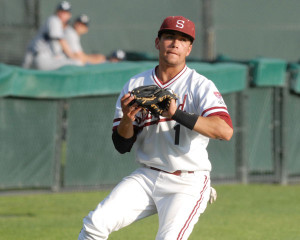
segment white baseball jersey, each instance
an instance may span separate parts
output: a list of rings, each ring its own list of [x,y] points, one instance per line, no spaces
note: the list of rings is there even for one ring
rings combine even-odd
[[[139,112],[136,117],[136,121],[133,124],[140,129],[137,139],[134,145],[136,152],[136,159],[140,164],[160,169],[169,172],[173,172],[178,170],[191,171],[210,171],[211,167],[206,148],[209,142],[209,138],[178,124],[176,121],[162,117],[156,118],[147,112]],[[113,125],[113,129],[117,127],[123,115],[120,100],[122,96],[137,87],[144,85],[156,85],[161,88],[168,88],[178,95],[177,105],[179,109],[190,113],[194,113],[204,117],[215,115],[219,113],[228,115],[227,108],[223,100],[221,95],[213,82],[195,71],[185,66],[183,70],[172,79],[164,84],[158,79],[155,73],[155,69],[149,70],[135,76],[127,82],[122,91],[117,102]]]
[[[72,52],[76,53],[84,51],[82,49],[82,48],[80,40],[80,37],[74,28],[70,26],[67,26],[64,33],[65,34],[65,38],[70,47]]]
[[[45,55],[47,54],[50,55],[59,55],[63,54],[63,51],[60,44],[59,44],[58,40],[64,38],[64,33],[62,21],[60,20],[58,16],[54,15],[48,18],[46,22],[39,30],[36,36],[31,42],[29,45],[29,48],[32,52],[37,53],[41,53]]]

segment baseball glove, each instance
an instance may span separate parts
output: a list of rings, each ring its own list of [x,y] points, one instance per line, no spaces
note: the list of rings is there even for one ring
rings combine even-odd
[[[134,100],[130,104],[136,103],[141,107],[146,110],[150,111],[153,116],[157,117],[162,114],[163,111],[167,111],[168,110],[170,105],[171,99],[173,99],[177,100],[177,96],[168,89],[162,89],[155,85],[147,85],[149,86],[144,86],[138,87],[134,89],[131,91],[131,95],[134,96]]]

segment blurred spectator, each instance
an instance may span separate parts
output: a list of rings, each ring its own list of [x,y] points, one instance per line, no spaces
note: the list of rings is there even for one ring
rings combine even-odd
[[[71,18],[71,7],[70,3],[66,1],[62,1],[57,7],[55,11],[55,14],[49,17],[46,22],[39,30],[37,34],[30,43],[28,47],[24,58],[23,67],[26,68],[36,68],[42,70],[53,70],[65,65],[82,65],[82,63],[72,52],[68,44],[64,39],[64,27]]]
[[[112,53],[109,58],[109,61],[113,62],[117,62],[125,60],[126,56],[126,54],[123,50],[119,49],[113,52]]]
[[[74,55],[78,58],[85,64],[97,64],[102,63],[106,61],[106,57],[104,55],[100,54],[86,54],[83,50],[80,39],[80,36],[87,33],[89,29],[89,23],[90,21],[87,15],[83,14],[78,17],[75,20],[72,26],[67,26],[65,29],[65,38],[70,47],[71,50]]]

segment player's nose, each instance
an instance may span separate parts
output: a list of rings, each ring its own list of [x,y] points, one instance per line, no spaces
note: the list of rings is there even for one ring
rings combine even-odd
[[[172,42],[172,47],[177,48],[179,45],[180,44],[180,40],[178,38],[174,38]]]

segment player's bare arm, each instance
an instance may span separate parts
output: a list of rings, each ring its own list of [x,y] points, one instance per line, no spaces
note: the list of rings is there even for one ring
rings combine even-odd
[[[134,133],[133,122],[135,120],[135,116],[141,109],[139,106],[138,108],[136,104],[129,106],[129,104],[134,98],[134,97],[130,95],[130,93],[126,94],[121,98],[121,104],[123,115],[123,116],[117,129],[117,130],[119,134],[120,135],[125,138],[129,138],[133,137]]]
[[[217,116],[202,117],[200,115],[194,127],[194,130],[201,134],[214,139],[220,139],[229,141],[231,138],[233,134],[233,130],[224,120]]]
[[[106,61],[106,57],[104,55],[100,54],[86,54],[85,52],[79,51],[80,52],[75,52],[73,53],[75,57],[75,58],[80,59],[81,62],[85,64],[89,63],[94,64],[102,63]]]
[[[229,141],[231,138],[233,134],[233,130],[224,120],[217,116],[204,117],[198,116],[198,118],[193,128],[193,130],[201,134],[210,138],[216,139],[220,139]],[[169,110],[168,111],[163,113],[163,116],[168,118],[172,118],[177,110],[177,106],[175,100],[173,99],[170,104]]]
[[[74,57],[74,55],[71,50],[68,44],[65,39],[60,39],[59,42],[64,52],[68,57],[73,59]]]

